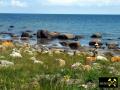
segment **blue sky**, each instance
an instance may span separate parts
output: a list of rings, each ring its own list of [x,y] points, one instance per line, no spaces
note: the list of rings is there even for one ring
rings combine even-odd
[[[120,14],[120,0],[0,0],[0,13],[32,13],[49,14]]]

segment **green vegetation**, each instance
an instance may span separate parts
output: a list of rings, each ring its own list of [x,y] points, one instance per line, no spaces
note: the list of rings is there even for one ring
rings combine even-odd
[[[118,62],[113,63],[111,62],[103,62],[105,61],[98,62],[94,62],[98,64],[97,65],[93,65],[90,70],[83,69],[83,67],[79,65],[74,68],[72,68],[72,65],[77,62],[82,64],[84,67],[85,57],[84,55],[80,55],[70,56],[69,55],[64,53],[58,54],[53,53],[52,55],[47,54],[49,53],[44,54],[36,51],[33,51],[34,55],[31,55],[26,52],[21,51],[22,57],[23,58],[19,58],[11,57],[10,55],[12,51],[12,49],[8,49],[4,52],[0,52],[0,60],[7,60],[11,62],[15,62],[13,66],[5,67],[0,67],[0,90],[100,90],[99,86],[98,85],[98,81],[99,77],[104,76],[112,76],[119,77],[120,80],[120,63]],[[55,60],[59,58],[61,58],[65,61],[65,65],[61,67],[60,67],[58,62],[59,61]],[[34,56],[37,60],[39,60],[43,62],[43,64],[38,63],[34,63],[34,61],[30,58]],[[113,69],[109,67],[113,67],[115,69]],[[98,66],[99,68],[96,67]]]

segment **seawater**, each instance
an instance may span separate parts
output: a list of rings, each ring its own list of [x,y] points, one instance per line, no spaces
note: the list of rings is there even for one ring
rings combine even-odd
[[[99,32],[103,35],[103,39],[105,42],[110,41],[107,39],[112,39],[120,43],[120,39],[117,38],[120,38],[120,15],[78,15],[54,14],[0,14],[0,32],[5,31],[7,32],[10,25],[11,25],[15,26],[13,30],[10,32],[13,32],[17,34],[20,34],[22,31],[31,30],[34,32],[35,32],[40,29],[45,29],[49,31],[56,31],[64,33],[71,33],[81,35],[82,35],[86,38],[80,40],[80,43],[83,45],[87,45],[91,38],[89,37],[94,33]]]

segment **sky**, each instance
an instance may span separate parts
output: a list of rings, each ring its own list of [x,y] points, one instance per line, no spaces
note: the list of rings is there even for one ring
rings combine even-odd
[[[48,14],[120,14],[120,0],[0,0],[0,13],[31,13]]]

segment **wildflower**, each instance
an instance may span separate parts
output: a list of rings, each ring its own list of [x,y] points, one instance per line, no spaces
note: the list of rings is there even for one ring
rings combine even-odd
[[[67,53],[69,56],[73,56],[74,54],[74,52],[67,52]]]
[[[90,65],[83,65],[83,69],[89,71],[92,69]]]
[[[0,66],[11,66],[15,64],[12,62],[10,62],[6,60],[0,60]]]
[[[35,60],[37,59],[34,57],[29,58],[34,61]]]
[[[65,64],[65,60],[61,59],[56,59],[59,63],[60,68],[61,67],[65,66],[66,62]]]
[[[1,52],[6,51],[6,47],[2,45],[0,45],[0,50]]]
[[[13,53],[9,55],[12,57],[18,57],[22,58],[21,54],[16,52]]]
[[[34,60],[34,63],[44,64],[43,63],[42,61]]]
[[[93,63],[93,66],[92,67],[96,69],[101,69],[101,65],[98,63]]]
[[[34,61],[34,63],[44,64],[43,63],[43,62],[38,60],[34,57],[29,58]]]
[[[71,67],[75,69],[78,69],[82,64],[78,62],[77,62],[75,63],[71,66]]]
[[[12,57],[17,57],[22,58],[22,56],[19,52],[21,51],[15,51],[15,49],[13,49],[12,53],[9,55]]]
[[[70,81],[70,76],[69,75],[65,75],[63,79],[63,81],[67,83],[68,82]]]
[[[23,51],[30,55],[33,55],[33,52],[29,50],[27,50]]]
[[[6,47],[14,47],[14,44],[10,41],[5,41],[1,43],[3,44],[2,45]]]
[[[80,86],[86,89],[89,87],[87,86],[89,85],[84,84],[80,85]]]

